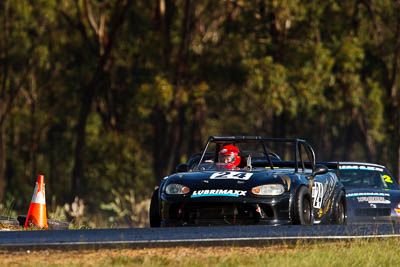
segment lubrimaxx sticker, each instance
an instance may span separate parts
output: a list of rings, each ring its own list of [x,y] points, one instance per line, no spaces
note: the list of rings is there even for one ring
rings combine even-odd
[[[210,177],[210,179],[234,179],[245,180],[249,180],[253,173],[244,172],[228,171],[226,172],[217,172],[213,173]]]
[[[376,193],[367,192],[363,193],[354,193],[346,194],[346,197],[354,197],[371,196],[390,196],[390,194],[388,193]]]
[[[201,197],[205,197],[222,196],[233,197],[246,196],[247,191],[239,190],[219,189],[213,189],[209,190],[195,190],[191,196],[191,198]]]
[[[357,170],[363,170],[378,171],[383,172],[383,168],[376,167],[372,166],[368,166],[352,165],[341,165],[340,164],[339,169],[343,169],[352,170],[350,169]]]

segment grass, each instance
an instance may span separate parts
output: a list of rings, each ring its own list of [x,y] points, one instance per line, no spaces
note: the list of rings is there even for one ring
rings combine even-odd
[[[320,242],[310,243],[299,243],[295,245],[279,245],[260,247],[188,247],[166,248],[132,249],[113,249],[66,251],[56,251],[52,250],[40,251],[22,251],[18,252],[0,251],[0,266],[7,266],[99,266],[188,266],[192,267],[199,266],[277,266],[281,267],[288,266],[364,266],[398,266],[400,261],[400,238],[388,238],[386,239],[378,239],[343,241],[324,243]]]

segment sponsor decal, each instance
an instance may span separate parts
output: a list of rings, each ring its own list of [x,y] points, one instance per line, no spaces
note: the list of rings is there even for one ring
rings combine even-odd
[[[390,196],[390,194],[388,193],[372,193],[366,192],[364,193],[352,193],[346,194],[346,197],[353,197],[370,196],[380,196],[384,197],[386,196]]]
[[[366,202],[370,204],[389,204],[392,202],[388,199],[384,197],[388,197],[391,195],[388,193],[370,193],[364,192],[366,193],[351,193],[346,195],[346,197],[354,197],[356,198],[358,202]]]
[[[314,208],[316,208],[320,209],[322,205],[322,203],[324,192],[324,188],[322,183],[320,182],[314,182],[312,189],[312,193],[313,203]]]
[[[318,218],[322,217],[322,215],[326,214],[328,211],[331,205],[331,201],[330,199],[324,209],[320,208],[319,209],[318,214]]]
[[[247,191],[240,190],[222,189],[213,189],[207,190],[209,189],[205,190],[195,190],[191,196],[191,198],[202,197],[224,196],[233,197],[246,196]]]
[[[210,177],[210,179],[234,179],[245,180],[249,180],[253,173],[242,172],[232,171],[228,171],[226,172],[217,172],[213,173]]]
[[[330,199],[324,209],[324,213],[325,215],[328,211],[331,205],[331,201]]]
[[[371,166],[367,166],[353,165],[342,165],[338,167],[340,168],[338,169],[348,169],[365,170],[378,171],[383,172],[383,168]]]
[[[367,202],[371,204],[371,203],[376,204],[389,204],[391,203],[390,200],[383,198],[385,197],[377,196],[360,196],[362,197],[357,197],[357,201],[360,202]]]

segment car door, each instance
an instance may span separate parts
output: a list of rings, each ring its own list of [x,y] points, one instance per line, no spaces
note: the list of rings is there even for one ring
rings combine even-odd
[[[336,184],[338,179],[334,173],[328,172],[328,173],[315,176],[312,182],[312,194],[313,204],[314,222],[317,223],[321,222],[323,220],[324,216],[328,214],[331,207]],[[306,143],[301,143],[298,148],[301,165],[301,171],[311,172],[315,167],[315,155],[310,145]]]

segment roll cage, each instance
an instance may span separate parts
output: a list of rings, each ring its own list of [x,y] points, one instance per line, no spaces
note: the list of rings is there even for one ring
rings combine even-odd
[[[310,164],[313,174],[316,170],[316,164],[315,153],[313,149],[309,143],[302,139],[278,138],[263,138],[260,136],[210,136],[207,141],[202,153],[199,161],[197,165],[193,170],[199,170],[200,166],[209,147],[210,143],[216,143],[216,146],[214,160],[217,160],[218,153],[220,146],[228,143],[234,145],[237,143],[259,143],[263,150],[263,154],[267,164],[274,170],[274,163],[270,156],[270,151],[267,145],[265,144],[266,142],[271,143],[281,144],[286,143],[292,144],[293,147],[292,156],[294,160],[276,163],[276,164],[281,165],[284,163],[284,165],[289,165],[294,167],[296,173],[298,172],[300,167],[304,171]],[[304,158],[306,154],[309,160],[306,162]]]

